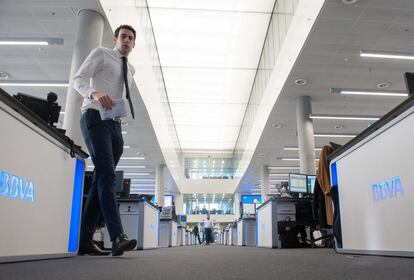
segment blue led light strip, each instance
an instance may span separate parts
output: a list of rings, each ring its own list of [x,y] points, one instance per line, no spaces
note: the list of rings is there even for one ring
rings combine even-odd
[[[331,164],[331,177],[332,187],[338,187],[337,170],[336,162],[335,162]]]
[[[80,227],[81,211],[82,191],[84,172],[85,166],[83,161],[77,159],[76,162],[74,182],[73,192],[72,199],[72,206],[71,215],[69,236],[68,251],[70,253],[75,253],[77,252],[79,237]]]

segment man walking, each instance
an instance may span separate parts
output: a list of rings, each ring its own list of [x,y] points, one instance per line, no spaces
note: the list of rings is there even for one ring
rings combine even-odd
[[[122,25],[115,30],[114,42],[115,46],[113,49],[103,48],[97,48],[93,50],[83,63],[74,77],[72,82],[73,86],[84,98],[82,106],[81,131],[93,163],[95,167],[93,173],[92,185],[85,205],[82,219],[79,254],[100,255],[106,255],[110,253],[101,250],[91,241],[96,228],[97,215],[101,210],[112,242],[112,256],[120,256],[126,251],[133,250],[138,242],[134,239],[130,241],[123,231],[114,189],[115,179],[115,169],[123,152],[123,141],[121,127],[121,117],[125,117],[126,112],[125,105],[125,98],[127,99],[133,118],[134,114],[129,92],[129,85],[135,70],[126,60],[135,45],[136,33],[130,25]]]

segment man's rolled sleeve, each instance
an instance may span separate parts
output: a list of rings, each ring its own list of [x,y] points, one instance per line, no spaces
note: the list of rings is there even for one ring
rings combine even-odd
[[[92,99],[92,93],[97,91],[90,86],[90,80],[100,69],[104,63],[104,55],[101,49],[98,48],[93,50],[85,60],[76,73],[72,80],[71,84],[75,90],[85,98]]]

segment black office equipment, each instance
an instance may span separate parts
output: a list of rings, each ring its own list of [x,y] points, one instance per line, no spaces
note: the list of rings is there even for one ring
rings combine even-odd
[[[329,142],[330,146],[332,147],[333,151],[335,151],[342,147],[342,145],[332,142]]]
[[[124,178],[124,171],[122,170],[116,170],[115,173],[115,184],[114,186],[117,197],[118,197],[122,196],[124,183],[123,184]]]
[[[129,178],[124,178],[123,181],[123,188],[121,196],[121,198],[130,198],[130,191],[131,179]]]
[[[85,171],[84,178],[84,183],[83,194],[86,195],[88,194],[92,184],[92,180],[93,172],[91,171]]]
[[[56,102],[57,98],[57,94],[50,92],[47,97],[47,100],[28,95],[21,93],[17,93],[14,97],[42,119],[47,122],[50,126],[54,127],[54,123],[58,121],[61,108]]]
[[[286,221],[278,221],[278,231],[280,243],[280,248],[298,248],[299,246],[299,242],[297,236],[298,232],[297,230],[296,223],[297,222],[288,220]]]
[[[407,90],[409,96],[410,96],[414,94],[414,73],[407,72],[404,74]]]

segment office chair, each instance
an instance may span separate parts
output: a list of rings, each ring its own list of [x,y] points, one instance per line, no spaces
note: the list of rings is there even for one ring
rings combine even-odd
[[[312,248],[316,248],[316,242],[321,241],[324,247],[332,248],[334,244],[334,236],[332,232],[332,226],[328,225],[326,221],[325,202],[324,195],[319,185],[318,180],[315,180],[314,191],[312,202],[312,207],[313,223],[310,228],[311,234],[310,242]],[[312,234],[316,231],[320,231],[323,235],[320,237],[315,239]]]
[[[322,233],[325,232],[330,232],[333,230],[328,226],[324,225],[319,222],[318,213],[318,209],[313,208],[313,197],[306,201],[304,200],[296,202],[296,225],[300,236],[301,244],[300,242],[301,247],[310,247],[314,248],[317,247],[317,242],[322,241],[324,247],[328,247],[329,248],[333,247],[333,237],[334,237],[332,233],[326,233],[322,236],[317,238],[314,237],[314,232],[319,231]],[[310,237],[309,239],[305,230],[306,227],[308,227],[310,232]]]

